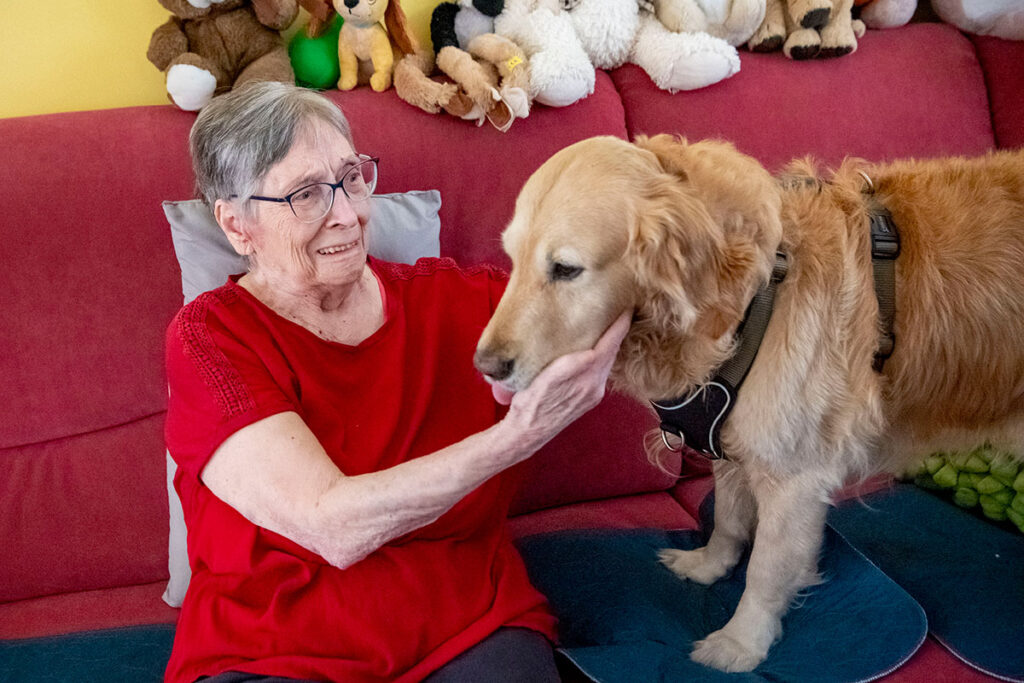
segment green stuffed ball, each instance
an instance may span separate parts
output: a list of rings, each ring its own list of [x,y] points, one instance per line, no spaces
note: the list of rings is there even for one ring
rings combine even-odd
[[[289,44],[289,55],[296,78],[296,83],[303,87],[318,89],[329,89],[335,87],[340,76],[340,70],[338,54],[338,38],[343,21],[340,16],[335,16],[327,30],[318,38],[309,38],[303,29],[295,34]]]

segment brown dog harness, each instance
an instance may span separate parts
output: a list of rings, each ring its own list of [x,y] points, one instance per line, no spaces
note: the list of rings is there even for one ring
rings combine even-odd
[[[748,308],[737,332],[737,351],[716,373],[710,381],[688,394],[674,399],[651,402],[659,418],[663,442],[668,450],[679,451],[686,445],[711,460],[725,459],[720,438],[721,428],[734,406],[739,389],[755,358],[772,313],[777,285],[785,278],[788,267],[787,256],[779,251],[769,282],[758,291]],[[874,288],[878,303],[882,333],[873,363],[874,370],[880,373],[885,361],[893,352],[895,341],[893,326],[895,307],[895,260],[900,254],[900,238],[890,212],[874,197],[874,184],[866,173],[860,172],[868,184],[864,191],[870,226]],[[669,442],[669,433],[680,439],[675,448]],[[813,178],[807,181],[817,183]]]

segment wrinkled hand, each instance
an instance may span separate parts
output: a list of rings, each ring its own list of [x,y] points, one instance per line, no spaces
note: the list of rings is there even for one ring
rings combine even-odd
[[[604,397],[607,379],[621,344],[630,327],[632,312],[627,310],[605,332],[592,349],[568,354],[553,361],[531,382],[530,387],[512,396],[509,413],[504,420],[515,426],[524,440],[536,450],[575,420],[598,404]]]

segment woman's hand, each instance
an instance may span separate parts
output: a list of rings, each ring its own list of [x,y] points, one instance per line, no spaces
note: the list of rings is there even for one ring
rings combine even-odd
[[[608,376],[623,340],[630,327],[632,312],[628,311],[622,314],[605,332],[592,349],[568,354],[553,361],[535,378],[528,388],[511,397],[510,410],[503,422],[516,429],[521,438],[534,452],[570,424],[599,403],[604,396]]]

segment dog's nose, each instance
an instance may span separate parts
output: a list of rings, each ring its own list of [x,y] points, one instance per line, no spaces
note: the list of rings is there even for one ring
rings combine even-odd
[[[512,374],[515,362],[514,359],[506,358],[494,352],[488,350],[478,349],[474,356],[474,365],[479,371],[497,381],[504,380]]]
[[[348,9],[352,9],[354,8],[359,4],[360,0],[344,0],[344,4]]]

